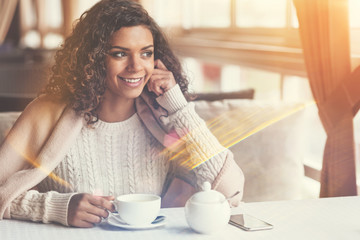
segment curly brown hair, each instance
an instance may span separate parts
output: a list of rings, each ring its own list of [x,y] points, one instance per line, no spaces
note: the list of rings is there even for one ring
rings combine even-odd
[[[71,34],[65,41],[61,48],[56,52],[55,61],[49,81],[43,92],[56,98],[66,102],[78,113],[84,114],[88,124],[94,123],[97,119],[96,110],[101,100],[106,88],[105,82],[106,72],[105,57],[110,47],[109,41],[113,33],[123,27],[128,27],[142,25],[146,27],[151,31],[154,41],[154,59],[161,59],[165,65],[173,74],[183,93],[187,93],[188,89],[188,80],[182,69],[180,62],[171,49],[165,35],[157,24],[140,4],[130,0],[102,0],[96,4],[90,9],[82,14]]]

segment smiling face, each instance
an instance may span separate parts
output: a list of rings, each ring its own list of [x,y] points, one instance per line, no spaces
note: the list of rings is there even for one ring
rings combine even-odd
[[[149,29],[144,26],[135,26],[133,27],[123,27],[114,33],[110,40],[110,49],[106,58],[106,67],[107,69],[105,99],[132,100],[138,97],[151,76],[154,69],[154,47],[153,36]]]

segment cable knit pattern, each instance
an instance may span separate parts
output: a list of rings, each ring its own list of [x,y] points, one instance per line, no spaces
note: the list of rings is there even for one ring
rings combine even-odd
[[[54,221],[67,225],[67,207],[73,192],[83,192],[107,195],[118,195],[139,192],[146,192],[161,195],[166,175],[157,172],[168,172],[167,156],[160,154],[163,148],[151,135],[142,124],[138,116],[135,114],[124,122],[115,123],[97,122],[93,128],[84,127],[76,140],[76,144],[72,146],[62,162],[54,169],[54,173],[69,183],[74,189],[67,188],[48,177],[37,186],[43,193],[35,191],[29,191],[17,198],[11,205],[11,216],[14,218],[45,222]]]
[[[37,186],[42,193],[35,191],[28,191],[11,202],[10,213],[13,218],[47,222],[54,221],[67,225],[67,210],[70,199],[73,194],[81,192],[115,196],[130,193],[151,193],[161,195],[170,165],[170,151],[166,150],[151,134],[141,121],[138,115],[134,114],[133,116],[122,122],[109,123],[98,120],[92,127],[83,127],[75,142],[69,149],[67,154],[54,171],[58,176],[70,184],[73,188],[66,187],[48,177]],[[205,180],[212,182],[218,174],[224,163],[225,154],[224,149],[206,127],[206,123],[198,117],[191,103],[187,103],[177,84],[157,100],[169,113],[170,126],[186,141],[186,147],[189,153],[191,164],[196,164],[199,159],[209,158],[209,153],[214,153],[211,158],[193,169],[196,179],[192,179],[194,187],[199,187]]]
[[[132,135],[133,134],[131,134],[129,139],[127,153],[127,160],[128,166],[127,164],[128,170],[129,193],[135,193],[136,185],[135,187],[136,181],[135,177],[136,175],[136,171],[138,171],[138,169],[135,169],[135,164],[136,160],[134,156],[133,158],[133,154],[135,153],[132,148],[134,145],[134,139]]]
[[[34,190],[31,190],[21,195],[12,202],[11,207],[11,214],[13,218],[28,220],[37,221],[41,221],[47,223],[52,221],[67,225],[67,211],[62,210],[67,209],[69,200],[75,193],[64,194],[60,194],[56,192],[52,191],[45,193],[40,193]]]
[[[186,143],[188,151],[192,153],[190,161],[190,165],[198,166],[198,160],[200,164],[205,161],[219,153],[225,150],[225,149],[217,140],[211,133],[207,128],[205,123],[195,112],[193,104],[188,105],[176,114],[169,116],[170,120],[173,124],[173,126],[177,133],[183,138]],[[207,141],[203,141],[204,138]]]
[[[83,145],[84,151],[83,149],[84,156],[83,156],[85,161],[83,162],[86,163],[82,166],[85,166],[86,172],[87,170],[86,175],[88,179],[87,184],[88,182],[88,191],[89,193],[93,193],[95,189],[94,183],[95,183],[93,168],[92,155],[92,151],[94,150],[91,145],[91,141],[94,140],[90,138],[91,136],[90,131],[87,130],[89,129],[84,128],[83,130],[83,134],[84,136],[82,140],[83,141]]]
[[[109,195],[114,195],[114,191],[115,187],[114,182],[114,170],[113,172],[114,167],[113,164],[114,160],[114,156],[118,156],[112,154],[113,151],[115,146],[111,143],[114,141],[111,135],[107,132],[106,131],[105,141],[106,157],[105,159],[106,163],[105,165],[106,173],[108,177],[107,181],[109,185],[109,192],[108,190]],[[103,185],[107,184],[106,183],[105,179],[103,179]]]
[[[154,168],[155,170],[154,163],[154,151],[151,150],[155,149],[153,144],[154,142],[150,134],[148,132],[147,137],[147,138],[151,139],[150,143],[147,147],[146,152],[149,152],[149,159],[147,159],[146,164],[146,172],[147,182],[149,185],[149,192],[152,192],[154,188],[154,180],[158,180],[157,177],[158,177],[157,174],[154,174]]]
[[[222,146],[207,127],[205,121],[201,119],[195,111],[194,107],[194,103],[187,103],[178,85],[176,85],[162,96],[157,98],[158,103],[164,108],[169,110],[169,115],[167,120],[169,129],[174,129],[179,136],[183,139],[186,144],[186,148],[189,154],[189,158],[182,162],[186,166],[193,169],[197,177],[196,184],[198,189],[204,181],[214,182],[213,181],[219,172],[224,163],[227,149]]]

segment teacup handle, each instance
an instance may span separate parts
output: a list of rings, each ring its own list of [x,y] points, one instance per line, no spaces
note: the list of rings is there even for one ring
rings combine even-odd
[[[114,206],[116,213],[117,211],[115,203],[114,205],[114,200],[110,200],[111,204]],[[107,212],[112,213],[110,211]]]
[[[119,221],[124,224],[127,224],[121,217],[116,208],[116,205],[113,204],[114,202],[113,200],[109,201],[114,205],[114,209],[115,207],[116,212],[111,212],[107,210],[109,214],[108,218],[109,217],[112,216],[114,218],[118,221]]]
[[[113,205],[115,209],[115,212],[112,212],[107,209],[104,209],[108,212],[109,216],[107,217],[112,216],[113,216],[118,213],[116,207],[116,205],[115,205],[113,200],[110,200],[110,201]]]

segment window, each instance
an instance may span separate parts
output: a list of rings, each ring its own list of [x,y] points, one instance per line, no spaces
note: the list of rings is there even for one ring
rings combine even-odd
[[[302,53],[296,10],[291,0],[274,0],[270,1],[253,0],[203,1],[197,0],[177,1],[157,0],[157,5],[166,2],[181,2],[180,20],[177,26],[180,30],[177,35],[171,35],[172,44],[187,65],[192,67],[186,68],[192,81],[192,88],[196,91],[228,91],[242,89],[249,87],[255,88],[255,99],[280,99],[284,101],[311,101],[312,97]],[[314,104],[306,109],[310,130],[316,126],[317,132],[309,132],[305,163],[313,169],[320,170],[326,136],[318,116],[316,105]],[[360,0],[349,0],[349,16],[351,44],[352,63],[354,67],[360,64]],[[360,158],[360,133],[359,136],[355,135],[357,147],[357,157]],[[204,68],[215,70],[216,74],[209,78],[208,73],[204,74]],[[164,18],[161,23],[161,27],[170,27]],[[358,166],[358,179],[360,182],[360,167]],[[355,125],[355,129],[359,129],[360,124]],[[314,135],[319,136],[315,140]],[[355,120],[360,118],[359,114]]]
[[[22,0],[20,2],[21,29],[22,33],[21,45],[25,47],[36,48],[54,48],[58,47],[63,38],[61,29],[62,29],[63,20],[62,15],[62,6],[60,0],[50,0],[42,2],[38,1]]]
[[[196,28],[208,28],[206,27],[223,28],[230,27],[231,23],[230,14],[231,14],[231,10],[230,6],[231,2],[230,0],[221,0],[223,1],[215,0],[186,0],[183,2],[184,6],[183,10],[186,10],[186,14],[183,20],[183,24],[184,28],[189,28],[187,29]],[[207,6],[205,10],[204,6]]]
[[[286,15],[287,4],[287,0],[274,0],[270,1],[256,0],[236,0],[236,26],[243,28],[256,27],[278,28],[282,28],[286,27],[287,16]]]
[[[349,0],[349,20],[350,26],[351,32],[350,30],[351,48],[351,52],[353,56],[353,58],[358,59],[360,58],[360,43],[359,45],[360,39],[360,14],[359,16],[360,8],[360,1],[358,0]],[[352,64],[355,66],[359,65],[360,61],[358,60],[354,60],[356,61]]]
[[[24,47],[53,49],[58,48],[64,39],[64,16],[67,12],[63,10],[64,3],[71,4],[70,8],[74,10],[69,12],[74,15],[69,15],[70,19],[70,26],[73,20],[78,19],[83,12],[100,0],[87,0],[69,1],[63,2],[60,0],[34,1],[28,0],[20,0],[21,29],[22,33],[21,45]]]

